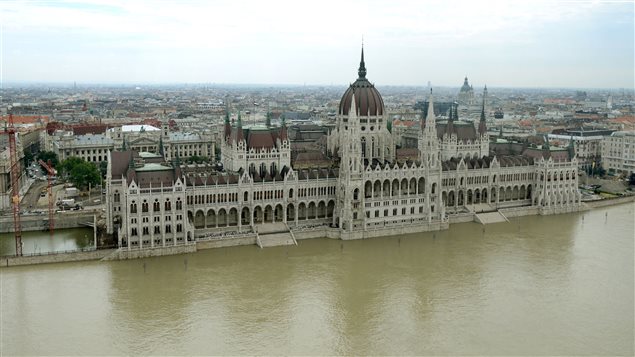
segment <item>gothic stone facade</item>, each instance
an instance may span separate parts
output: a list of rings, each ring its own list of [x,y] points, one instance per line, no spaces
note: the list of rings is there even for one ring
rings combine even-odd
[[[226,173],[203,168],[145,162],[130,152],[115,152],[109,165],[108,192],[109,233],[117,231],[120,243],[130,248],[175,245],[216,236],[252,235],[261,225],[273,223],[284,224],[293,231],[300,232],[317,228],[326,229],[331,237],[354,239],[392,234],[396,231],[412,232],[445,229],[453,215],[468,214],[476,207],[494,209],[510,207],[535,207],[543,215],[579,210],[580,204],[576,159],[561,161],[516,155],[475,157],[472,148],[447,160],[442,157],[431,95],[426,120],[420,133],[418,160],[398,164],[394,158],[395,149],[385,128],[384,105],[379,93],[366,78],[366,69],[362,54],[358,78],[345,93],[340,103],[337,127],[329,136],[329,151],[335,166],[295,171],[282,155],[288,153],[285,127],[254,130],[251,140],[239,121],[235,127],[226,122],[223,146]]]

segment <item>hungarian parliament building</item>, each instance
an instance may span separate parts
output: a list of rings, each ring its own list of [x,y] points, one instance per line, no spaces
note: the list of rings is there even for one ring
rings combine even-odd
[[[212,165],[186,165],[174,160],[167,162],[163,156],[133,151],[114,151],[109,154],[107,181],[107,233],[115,234],[121,248],[138,249],[193,244],[201,241],[245,238],[265,247],[267,237],[284,236],[294,243],[297,239],[323,237],[348,240],[448,229],[450,223],[485,220],[497,215],[554,214],[578,211],[581,207],[581,196],[578,190],[577,158],[570,152],[551,152],[548,146],[535,154],[490,152],[490,139],[487,132],[484,107],[478,123],[454,121],[452,117],[436,121],[433,93],[429,96],[426,115],[421,116],[417,153],[405,160],[400,159],[393,137],[387,127],[388,117],[381,94],[366,77],[367,73],[362,49],[358,77],[344,93],[339,104],[335,125],[329,132],[323,154],[328,158],[328,165],[301,169],[293,167],[291,143],[284,122],[279,126],[244,126],[239,118],[235,123],[225,119],[220,146],[223,169],[219,170]]]

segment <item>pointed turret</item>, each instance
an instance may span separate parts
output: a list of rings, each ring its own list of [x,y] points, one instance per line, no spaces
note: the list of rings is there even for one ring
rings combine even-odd
[[[421,161],[430,167],[435,167],[437,163],[436,161],[438,153],[438,141],[436,125],[436,119],[434,111],[434,101],[432,93],[430,89],[430,96],[428,101],[428,105],[425,123],[425,128],[421,133],[418,143],[419,155]]]
[[[454,130],[454,118],[459,116],[457,116],[456,111],[457,113],[457,108],[455,108],[453,104],[451,104],[450,109],[450,116],[449,116],[446,128],[446,133],[449,135],[453,134]]]
[[[478,130],[480,135],[485,135],[487,131],[486,125],[485,110],[485,99],[483,99],[481,115],[480,119],[479,126]]]
[[[244,135],[242,125],[242,121],[241,114],[239,111],[238,116],[236,130],[236,141],[238,142],[244,140]]]
[[[227,139],[231,134],[231,128],[229,111],[226,110],[225,113],[225,119],[224,126],[225,124],[224,130],[225,138]]]
[[[364,54],[363,43],[362,45],[361,54],[360,67],[359,65],[358,73],[359,79],[366,79],[366,75],[367,71],[365,65],[364,58]]]
[[[575,155],[575,145],[573,136],[571,136],[570,139],[569,144],[567,149],[569,154],[569,158],[571,161]]]
[[[549,140],[547,135],[544,135],[544,143],[542,147],[543,151],[543,157],[546,159],[550,157],[551,156],[551,152]]]
[[[430,89],[430,94],[428,107],[425,124],[431,128],[431,129],[435,129],[436,125],[436,118],[434,112],[434,104],[433,100],[432,89]]]
[[[280,139],[281,141],[289,139],[288,138],[288,137],[286,125],[286,121],[284,117],[282,117],[281,120]]]

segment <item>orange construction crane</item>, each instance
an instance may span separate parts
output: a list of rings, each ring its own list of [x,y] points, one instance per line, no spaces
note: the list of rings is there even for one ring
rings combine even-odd
[[[40,159],[38,162],[47,172],[47,182],[48,180],[47,190],[49,201],[49,230],[51,238],[53,238],[54,232],[54,227],[55,223],[54,218],[55,211],[54,206],[54,200],[52,192],[52,178],[56,175],[56,171],[51,167],[51,162],[49,159],[47,163]]]
[[[9,114],[8,122],[5,128],[4,133],[8,135],[9,143],[9,150],[11,173],[10,171],[11,185],[11,200],[13,213],[14,227],[14,232],[16,247],[16,256],[22,256],[22,249],[20,211],[20,168],[16,144],[16,131],[14,126],[13,115]]]

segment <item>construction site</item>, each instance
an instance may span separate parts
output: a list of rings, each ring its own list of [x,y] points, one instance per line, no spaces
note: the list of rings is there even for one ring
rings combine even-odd
[[[0,233],[11,233],[14,243],[10,250],[5,241],[7,237],[3,237],[2,251],[0,255],[19,257],[25,255],[43,254],[42,252],[24,251],[23,232],[46,231],[52,241],[56,239],[56,230],[83,227],[92,227],[94,239],[91,249],[103,246],[106,242],[102,240],[98,241],[99,225],[103,226],[103,207],[102,188],[98,187],[82,192],[68,183],[58,182],[57,172],[52,166],[50,161],[46,162],[42,160],[27,162],[25,153],[30,149],[26,146],[29,136],[33,137],[34,130],[18,130],[15,125],[13,115],[3,117],[4,126],[1,139],[7,148],[0,155],[0,193],[1,197],[0,214]],[[47,255],[56,251],[45,251]]]

